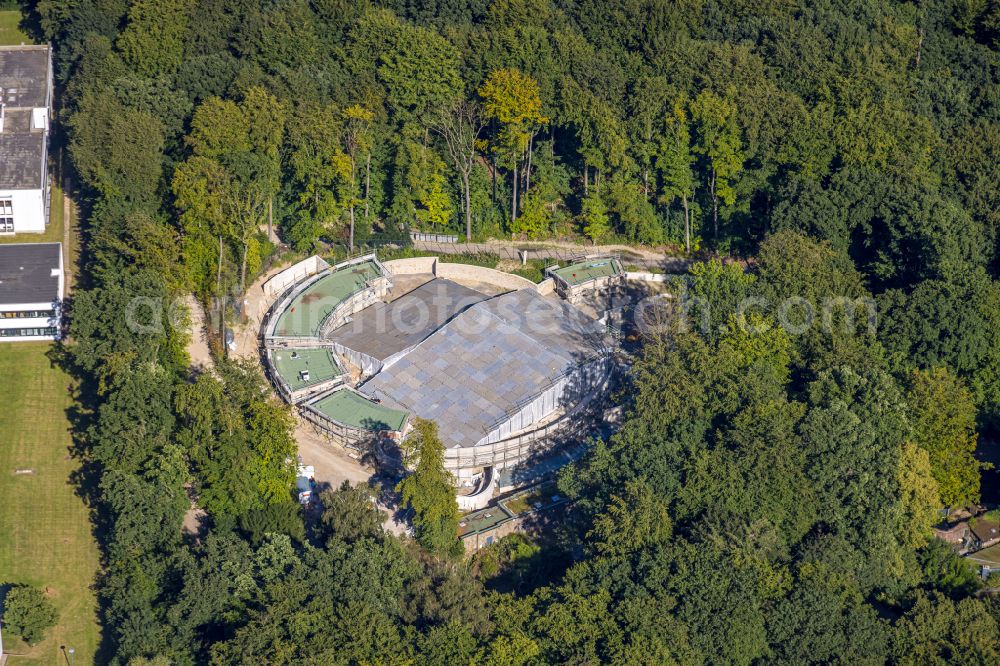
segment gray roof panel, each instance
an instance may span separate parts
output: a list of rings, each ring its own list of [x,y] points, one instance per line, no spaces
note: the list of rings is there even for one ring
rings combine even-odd
[[[329,339],[353,350],[382,361],[419,343],[458,313],[487,298],[484,294],[446,279],[433,279],[388,303],[380,302],[355,315],[353,320],[333,331]],[[429,377],[428,373],[420,378],[425,382]]]
[[[53,271],[61,268],[61,243],[26,243],[24,244],[0,244],[0,304],[7,305],[38,303],[53,303],[58,300],[61,275],[53,275]]]
[[[9,108],[39,108],[47,106],[48,96],[48,48],[43,46],[25,47],[0,47],[0,86],[3,90],[2,102]]]
[[[38,189],[42,187],[44,163],[46,158],[46,130],[31,130],[31,111],[35,108],[44,108],[48,107],[49,75],[49,52],[47,47],[0,47],[0,101],[5,105],[3,130],[0,134],[0,189]]]
[[[0,189],[13,190],[40,189],[42,185],[43,162],[45,151],[45,133],[10,133],[6,131],[0,134]]]
[[[570,305],[542,297],[533,290],[519,290],[481,302],[459,314],[416,346],[401,360],[380,372],[359,388],[363,393],[385,399],[421,417],[437,421],[443,442],[449,447],[474,445],[510,412],[540,393],[574,366],[608,349],[603,327]]]

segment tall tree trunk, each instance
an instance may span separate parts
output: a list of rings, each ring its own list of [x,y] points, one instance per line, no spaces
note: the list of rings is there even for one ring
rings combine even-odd
[[[273,237],[273,197],[270,197],[268,201],[268,240],[271,241]]]
[[[511,216],[512,226],[517,217],[518,201],[517,190],[518,182],[518,174],[517,161],[515,156],[512,174],[512,203]]]
[[[686,250],[689,255],[691,251],[690,234],[690,223],[689,208],[686,193],[682,197],[684,211],[685,231],[685,240]]]
[[[588,167],[586,163],[584,163],[583,171],[585,196],[589,195],[589,171]]]
[[[349,207],[350,217],[349,246],[349,252],[353,253],[354,249],[355,231],[355,213],[353,204]]]
[[[223,256],[223,238],[220,234],[219,239],[219,256],[217,272],[217,294],[216,298],[217,306],[217,313],[220,329],[219,334],[223,341],[223,346],[225,349],[224,328],[224,301],[221,290],[221,279]]]
[[[530,189],[531,166],[533,147],[533,134],[529,139],[527,159],[527,164],[525,174],[526,184],[524,189],[523,196],[527,196]]]
[[[240,293],[241,295],[245,294],[245,282],[248,252],[248,241],[243,241],[243,249],[241,261],[240,276]]]
[[[718,244],[718,201],[716,193],[716,173],[713,167],[711,182],[711,194],[713,205],[713,230],[715,243]]]
[[[644,197],[648,200],[648,177],[649,173],[648,168],[643,170],[643,175]]]
[[[219,237],[219,256],[217,274],[217,293],[221,298],[221,277],[223,257],[223,239],[221,235]]]
[[[468,173],[463,173],[464,205],[465,203],[466,235],[467,242],[471,242],[472,223],[471,210],[471,191],[469,175]]]
[[[494,207],[497,205],[497,180],[496,176],[497,172],[496,158],[495,151],[491,151],[491,169],[492,189],[491,202]]]
[[[349,252],[353,253],[354,249],[355,227],[355,219],[356,181],[356,162],[353,153],[351,156],[351,202],[349,207],[350,217],[349,248]]]
[[[371,153],[369,149],[366,160],[365,194],[365,219],[368,220],[369,214],[369,199],[370,189],[371,157]]]

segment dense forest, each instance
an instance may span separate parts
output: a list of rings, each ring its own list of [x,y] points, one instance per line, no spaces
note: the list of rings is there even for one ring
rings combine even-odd
[[[60,96],[59,119],[85,207],[85,251],[63,360],[85,381],[77,414],[78,448],[104,559],[99,581],[104,661],[119,664],[507,664],[1000,663],[1000,606],[962,559],[929,535],[942,510],[977,502],[986,491],[974,450],[1000,424],[1000,286],[996,281],[1000,190],[1000,7],[990,0],[579,0],[40,0],[23,3],[27,28],[54,45]],[[569,518],[539,542],[513,537],[465,562],[437,538],[401,539],[386,533],[364,487],[327,493],[323,518],[307,528],[290,494],[291,414],[271,398],[254,366],[223,363],[217,375],[189,376],[184,327],[166,314],[134,326],[136,298],[149,310],[192,291],[204,299],[245,290],[275,250],[267,224],[295,251],[332,252],[404,238],[410,229],[499,238],[566,238],[667,245],[696,259],[681,294],[710,326],[657,329],[647,336],[618,397],[627,411],[621,430],[560,474],[560,490],[575,501]],[[855,325],[840,311],[825,326],[777,326],[774,304],[791,300],[817,310],[832,298],[877,310],[877,326]],[[201,540],[185,539],[180,526],[192,491],[210,518]]]

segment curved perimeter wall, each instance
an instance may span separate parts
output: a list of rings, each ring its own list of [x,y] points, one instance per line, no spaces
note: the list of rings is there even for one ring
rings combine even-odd
[[[490,268],[466,264],[441,262],[437,257],[418,257],[392,260],[384,262],[385,267],[394,275],[415,274],[432,274],[437,277],[459,281],[481,282],[509,291],[524,289],[534,289],[544,294],[540,285],[520,276]]]
[[[450,279],[457,281],[465,280],[486,283],[507,290],[533,289],[537,291],[537,285],[533,282],[520,276],[489,268],[467,264],[447,263],[438,261],[436,265],[435,276]]]
[[[434,268],[437,261],[437,257],[417,257],[412,258],[389,260],[384,262],[385,266],[391,274],[396,275],[421,274],[429,274],[434,273]]]
[[[282,293],[295,283],[329,268],[329,264],[317,255],[313,255],[274,275],[262,285],[262,289],[267,296],[274,297]]]
[[[274,329],[282,313],[286,310],[297,295],[330,273],[330,271],[326,269],[318,273],[311,275],[300,281],[293,283],[284,290],[270,307],[265,315],[263,325],[264,337],[267,342],[273,339],[284,339],[274,335]],[[316,342],[308,336],[310,344]],[[286,338],[294,341],[297,338]]]

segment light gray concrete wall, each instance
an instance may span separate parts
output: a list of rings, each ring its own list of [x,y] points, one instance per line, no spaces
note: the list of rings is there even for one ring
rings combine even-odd
[[[465,264],[438,262],[436,268],[435,276],[460,281],[465,280],[490,284],[506,290],[536,289],[536,284],[523,277],[489,268]]]
[[[316,254],[293,265],[270,278],[262,287],[265,294],[272,297],[282,293],[293,284],[319,272],[330,266]]]
[[[649,282],[665,282],[666,278],[666,274],[661,274],[645,272],[627,272],[625,275],[627,280],[633,280]]]
[[[536,289],[540,295],[546,296],[552,294],[555,290],[555,280],[551,278],[547,278],[536,285]]]
[[[392,275],[422,274],[430,274],[434,273],[435,264],[437,263],[437,257],[419,257],[413,258],[390,260],[383,263]]]

